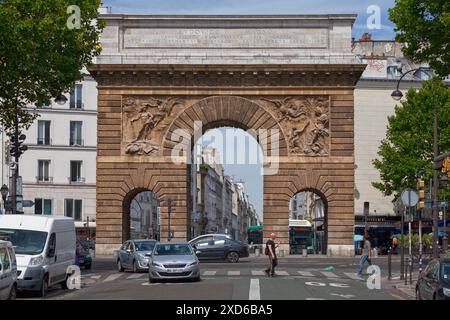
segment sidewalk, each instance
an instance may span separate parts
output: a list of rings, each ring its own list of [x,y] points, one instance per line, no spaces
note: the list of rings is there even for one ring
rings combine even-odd
[[[410,279],[408,274],[408,279],[407,284],[405,284],[405,280],[400,280],[400,275],[398,274],[393,274],[392,279],[388,281],[387,277],[383,277],[382,281],[391,287],[392,289],[400,291],[403,295],[405,295],[408,299],[415,300],[416,296],[415,289],[415,285],[417,281],[419,274],[418,272],[413,272],[412,278],[412,282],[410,285]]]

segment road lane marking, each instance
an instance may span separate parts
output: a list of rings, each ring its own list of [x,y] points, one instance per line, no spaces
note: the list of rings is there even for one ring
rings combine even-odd
[[[126,278],[129,279],[137,279],[142,277],[146,275],[147,274],[134,274]]]
[[[238,276],[240,275],[240,271],[228,271],[228,276]]]
[[[260,288],[259,279],[251,279],[250,283],[249,296],[249,300],[261,300],[260,293]]]
[[[96,279],[97,280],[101,278],[101,275],[94,275],[90,277],[92,279]]]
[[[267,274],[263,271],[257,270],[252,270],[251,272],[253,276],[263,276]]]
[[[355,273],[352,273],[344,272],[345,275],[350,278],[354,280],[364,280],[363,278],[359,276]]]
[[[330,295],[335,296],[336,296],[348,299],[353,298],[356,296],[349,294],[348,295],[342,294],[330,293]]]
[[[317,282],[307,282],[304,284],[311,286],[315,286],[322,287],[327,285],[325,283]]]
[[[205,276],[213,276],[215,275],[217,271],[204,271],[203,274]]]
[[[349,288],[349,285],[342,283],[329,283],[329,286],[333,287],[342,288]]]
[[[123,275],[119,273],[120,274],[112,274],[108,276],[108,277],[103,280],[103,282],[106,282],[113,281],[121,277]]]
[[[289,276],[289,273],[285,271],[281,270],[283,271],[276,271],[275,273],[276,275],[285,276]]]
[[[339,278],[339,276],[338,276],[332,272],[326,271],[321,271],[321,272],[325,277],[330,278]]]
[[[312,272],[306,271],[298,271],[299,274],[303,276],[311,277],[315,277],[316,276],[311,273]]]

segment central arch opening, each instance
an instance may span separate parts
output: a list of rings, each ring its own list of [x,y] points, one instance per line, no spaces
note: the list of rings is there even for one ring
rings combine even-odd
[[[326,254],[327,250],[328,226],[327,217],[327,202],[325,196],[318,191],[313,189],[307,189],[297,193],[290,199],[289,206],[289,248],[290,254],[302,254],[306,251],[309,254]]]
[[[214,233],[225,234],[236,240],[251,244],[262,244],[263,198],[263,150],[258,142],[258,138],[247,131],[240,124],[229,121],[212,122],[203,128],[203,135],[193,142],[191,155],[190,176],[190,196],[191,200],[189,238],[193,239],[201,235]]]

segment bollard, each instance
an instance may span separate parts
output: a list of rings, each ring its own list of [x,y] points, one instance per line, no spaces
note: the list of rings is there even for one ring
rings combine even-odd
[[[408,283],[408,264],[405,264],[405,265],[404,269],[405,267],[404,275],[405,275],[404,277],[405,283],[403,284],[407,285]]]
[[[305,256],[306,258],[307,254],[307,249],[303,249],[302,252],[302,256]]]
[[[392,269],[391,262],[392,264],[391,257],[391,249],[389,249],[388,252],[388,280],[391,280],[392,276]]]
[[[327,257],[331,257],[332,255],[332,253],[331,248],[327,248]]]
[[[258,257],[260,256],[260,250],[261,249],[257,248],[255,250],[255,256]]]

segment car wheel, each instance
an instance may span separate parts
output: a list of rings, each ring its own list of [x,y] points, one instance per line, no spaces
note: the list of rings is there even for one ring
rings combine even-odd
[[[139,271],[139,269],[135,260],[133,262],[133,273],[138,273]]]
[[[91,268],[91,264],[87,264],[86,266],[85,264],[85,268],[86,270],[90,270]]]
[[[17,296],[17,289],[15,284],[14,284],[11,289],[8,299],[9,300],[16,300]]]
[[[239,260],[239,256],[237,252],[230,252],[228,253],[226,258],[228,262],[233,263],[237,263]]]
[[[45,275],[42,281],[40,293],[40,297],[43,299],[45,299],[47,297],[48,289],[48,275]]]
[[[119,272],[123,272],[124,270],[124,269],[120,260],[121,259],[117,260],[117,268]]]
[[[149,278],[149,283],[156,283],[156,280],[150,277]]]
[[[61,286],[62,290],[66,290],[68,289],[67,282],[69,276],[67,273],[65,279],[62,283],[61,281]]]

